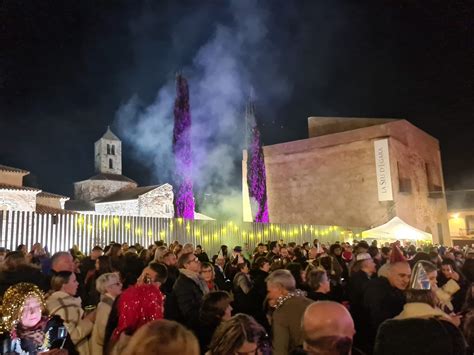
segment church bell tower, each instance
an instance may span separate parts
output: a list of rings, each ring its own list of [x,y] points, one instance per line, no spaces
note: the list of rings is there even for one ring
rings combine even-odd
[[[107,130],[103,136],[95,143],[95,169],[96,173],[103,174],[111,174],[122,175],[122,170],[121,143],[120,139],[111,131],[108,125]]]

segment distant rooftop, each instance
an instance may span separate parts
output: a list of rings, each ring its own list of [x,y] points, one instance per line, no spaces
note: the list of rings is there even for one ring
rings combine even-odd
[[[110,130],[110,126],[107,126],[107,129],[105,133],[101,138],[103,139],[119,141],[121,140]]]
[[[40,192],[41,190],[36,188],[23,186],[19,186],[4,184],[0,183],[0,190],[8,190],[25,191],[36,192]]]
[[[118,181],[134,183],[136,184],[137,183],[133,180],[123,175],[106,173],[100,173],[88,179],[89,180],[105,180]]]
[[[25,175],[28,175],[29,173],[29,171],[12,167],[0,164],[0,171],[4,171],[17,173]]]
[[[163,185],[155,185],[151,186],[139,187],[138,188],[122,190],[123,191],[118,191],[96,202],[96,203],[113,202],[132,200],[138,199],[138,197],[155,189]]]
[[[397,121],[398,119],[363,118],[343,117],[309,117],[308,120],[309,137],[317,137],[337,133],[378,125],[384,124],[390,122]]]
[[[42,191],[36,196],[46,198],[63,199],[70,199],[69,197],[52,193]]]

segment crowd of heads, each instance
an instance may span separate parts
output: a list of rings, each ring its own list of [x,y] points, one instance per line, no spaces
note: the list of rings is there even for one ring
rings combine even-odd
[[[73,354],[152,354],[155,348],[157,354],[278,354],[349,354],[358,352],[380,354],[387,342],[383,336],[384,328],[398,329],[398,321],[421,317],[407,314],[424,312],[453,326],[465,342],[467,351],[474,349],[474,249],[456,247],[403,245],[399,242],[380,246],[375,242],[337,242],[329,245],[317,240],[303,243],[277,241],[261,242],[251,248],[248,244],[231,248],[224,245],[210,254],[200,245],[158,242],[145,246],[113,242],[106,246],[96,246],[87,253],[76,247],[50,255],[45,247],[36,242],[30,249],[20,244],[14,252],[0,247],[0,282],[2,346],[24,351],[46,351],[52,349],[64,349]],[[66,309],[77,309],[77,316],[73,320]],[[38,338],[28,337],[33,328]]]

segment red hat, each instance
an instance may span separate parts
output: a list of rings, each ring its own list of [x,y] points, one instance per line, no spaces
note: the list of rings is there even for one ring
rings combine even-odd
[[[132,334],[143,325],[153,320],[162,319],[163,317],[163,296],[159,289],[155,285],[147,284],[136,285],[127,289],[119,296],[118,307],[119,318],[118,325],[113,334],[113,338],[117,339],[123,331]]]
[[[348,251],[344,251],[342,254],[342,258],[347,262],[350,262],[351,261],[353,256],[352,252]]]
[[[406,260],[406,259],[399,248],[397,244],[398,243],[393,243],[392,247],[392,251],[390,255],[389,262],[393,264],[394,263],[401,262],[405,262]]]

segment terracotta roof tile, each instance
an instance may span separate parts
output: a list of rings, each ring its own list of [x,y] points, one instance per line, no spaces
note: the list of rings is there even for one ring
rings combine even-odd
[[[77,214],[73,211],[71,211],[55,208],[39,204],[36,204],[36,213],[45,214]]]
[[[40,197],[47,198],[64,199],[70,199],[69,197],[57,194],[41,191],[37,196]]]
[[[35,191],[40,192],[41,190],[36,188],[23,186],[17,186],[5,184],[0,183],[0,190],[9,190],[28,191]]]
[[[28,175],[30,172],[26,170],[21,169],[8,166],[0,164],[0,171],[4,171],[18,173]]]
[[[90,180],[108,180],[115,181],[130,182],[136,184],[137,184],[135,181],[123,175],[115,174],[103,173],[101,173],[94,176],[93,176],[87,180],[81,181],[79,182],[82,182]]]
[[[162,185],[156,185],[152,186],[148,186],[131,189],[129,189],[118,191],[96,202],[96,203],[111,202],[131,200],[135,200],[136,199],[140,196],[157,188]]]

